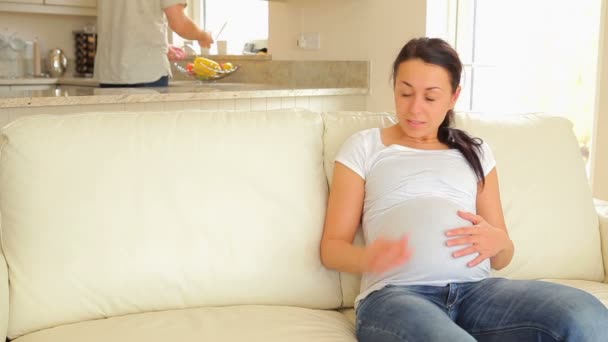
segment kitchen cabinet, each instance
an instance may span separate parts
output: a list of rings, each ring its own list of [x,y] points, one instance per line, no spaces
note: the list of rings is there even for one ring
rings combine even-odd
[[[31,4],[43,4],[43,1],[45,0],[0,0],[1,3],[14,3]]]
[[[86,7],[95,8],[97,4],[97,0],[44,0],[44,3],[48,5],[61,5],[65,6]]]
[[[90,16],[96,16],[96,8],[97,0],[0,0],[0,11],[7,12],[30,13],[67,15]]]

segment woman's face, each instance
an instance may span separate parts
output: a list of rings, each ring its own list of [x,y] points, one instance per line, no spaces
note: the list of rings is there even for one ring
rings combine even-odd
[[[448,110],[453,109],[460,91],[460,86],[453,92],[448,71],[442,67],[432,64],[428,64],[420,59],[413,59],[401,63],[395,76],[394,94],[396,111],[401,129],[409,137],[419,139],[431,139],[437,137],[438,129],[447,114]]]

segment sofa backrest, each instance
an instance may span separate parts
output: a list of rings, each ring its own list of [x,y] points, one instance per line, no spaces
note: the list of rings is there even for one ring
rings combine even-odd
[[[602,281],[603,277],[602,261],[598,222],[578,145],[570,122],[563,118],[531,114],[519,116],[495,116],[461,113],[456,115],[455,126],[487,141],[495,154],[502,204],[508,229],[515,244],[515,255],[511,264],[495,275],[519,279],[560,278]],[[344,112],[333,112],[324,114],[325,128],[325,161],[327,178],[330,182],[333,169],[333,160],[343,141],[354,132],[371,127],[385,127],[397,121],[388,113]],[[345,306],[351,306],[359,290],[359,277],[345,274],[342,279]]]
[[[175,113],[93,113],[74,115],[25,117],[3,128],[3,143],[0,160],[0,210],[2,214],[2,241],[10,276],[10,311],[9,336],[13,338],[32,331],[71,322],[149,311],[191,307],[248,304],[290,305],[314,308],[336,308],[341,302],[339,275],[324,268],[320,262],[318,244],[321,237],[327,194],[327,183],[323,167],[323,123],[319,113],[285,110],[276,112],[212,112],[198,111]]]

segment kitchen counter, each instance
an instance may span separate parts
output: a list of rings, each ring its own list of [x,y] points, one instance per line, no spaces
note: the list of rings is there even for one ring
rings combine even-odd
[[[14,108],[52,106],[103,104],[132,103],[168,102],[185,101],[281,97],[352,95],[363,95],[368,94],[368,88],[321,88],[291,87],[249,83],[206,83],[188,80],[188,81],[173,81],[169,87],[153,88],[99,88],[90,86],[68,85],[58,85],[49,89],[31,90],[25,90],[17,89],[0,91],[0,108]]]
[[[27,78],[10,79],[0,78],[0,86],[15,86],[38,85],[67,85],[90,86],[98,86],[99,83],[93,78],[63,77],[59,78],[45,77],[25,77]]]

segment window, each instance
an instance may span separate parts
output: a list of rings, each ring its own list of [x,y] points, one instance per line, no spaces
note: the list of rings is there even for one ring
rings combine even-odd
[[[540,112],[564,116],[572,121],[584,155],[588,152],[593,122],[595,103],[601,0],[560,1],[540,0],[481,1],[477,0],[429,0],[427,20],[429,34],[447,39],[458,51],[464,64],[461,95],[456,109],[462,111],[497,113],[519,113]]]
[[[192,6],[199,9],[198,18],[200,24],[206,30],[211,32],[215,40],[218,40],[217,34],[220,34],[219,40],[227,40],[227,49],[229,54],[242,54],[245,44],[250,42],[254,43],[256,49],[267,47],[268,33],[268,2],[259,0],[194,0],[199,1],[198,6]],[[211,49],[210,53],[216,53],[217,46],[215,43]]]

